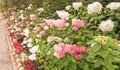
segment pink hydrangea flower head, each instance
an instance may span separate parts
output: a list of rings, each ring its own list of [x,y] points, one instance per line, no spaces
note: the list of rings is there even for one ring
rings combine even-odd
[[[49,19],[47,20],[46,18],[45,22],[46,22],[48,26],[53,27],[53,21],[55,20],[51,19]]]
[[[65,52],[64,49],[66,45],[63,43],[58,43],[60,44],[56,44],[54,45],[54,49],[55,53],[54,51],[54,56],[56,56],[58,58],[63,58],[65,56]]]
[[[76,60],[80,60],[84,57],[80,54],[75,54],[73,55]]]
[[[62,30],[68,26],[68,22],[67,24],[66,21],[63,19],[58,19],[53,21],[54,26],[58,28],[60,30]]]
[[[74,31],[78,30],[80,28],[85,26],[85,25],[84,21],[83,21],[79,19],[72,19],[72,23],[73,29],[76,29]]]
[[[73,45],[72,46],[70,52],[72,55],[82,52],[79,46],[75,44]]]

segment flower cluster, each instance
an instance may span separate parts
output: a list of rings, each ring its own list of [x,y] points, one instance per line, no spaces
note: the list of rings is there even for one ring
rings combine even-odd
[[[79,53],[83,53],[81,52],[86,53],[87,53],[87,47],[85,46],[79,47],[79,46],[75,44],[73,45],[69,44],[59,43],[60,44],[55,44],[54,47],[54,52],[55,50],[54,55],[55,56],[58,58],[63,58],[64,57],[66,53],[70,53],[73,57],[74,56],[75,59],[78,60],[80,60],[84,57]]]

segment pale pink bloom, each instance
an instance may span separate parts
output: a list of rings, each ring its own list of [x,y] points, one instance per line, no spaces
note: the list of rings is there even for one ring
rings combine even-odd
[[[30,22],[31,26],[33,23],[34,22]]]
[[[71,28],[75,31],[79,30],[78,29],[78,27],[75,27],[75,26]]]
[[[48,26],[53,27],[53,21],[55,20],[51,19],[49,19],[47,20],[46,18],[45,22],[46,22]]]
[[[53,21],[54,26],[58,28],[60,30],[62,30],[68,26],[70,24],[66,23],[67,22],[63,19],[58,19]]]
[[[27,27],[30,27],[31,25],[32,24],[27,24]]]
[[[84,57],[83,56],[79,54],[75,54],[73,55],[76,60],[80,60]]]
[[[41,38],[43,37],[41,36],[43,35],[39,34],[37,35],[36,36],[36,37]]]
[[[56,38],[53,36],[48,36],[47,41],[47,42],[51,42]]]
[[[73,2],[73,4],[72,5],[75,10],[77,10],[82,6],[83,6],[82,2]]]
[[[24,41],[27,41],[29,39],[26,37],[25,36]]]
[[[46,34],[46,31],[41,31],[40,33],[42,36]]]
[[[40,23],[41,28],[42,27],[45,27],[46,25],[46,23]]]
[[[15,26],[18,28],[19,28],[21,24],[19,23],[18,22]]]
[[[63,48],[60,46],[62,45],[56,44],[54,46],[54,51],[59,53],[63,51]]]
[[[21,28],[17,28],[16,31],[21,31]]]
[[[38,8],[38,11],[41,12],[39,13],[44,12],[44,8]]]
[[[42,31],[37,35],[35,35],[39,38],[42,38],[46,33],[46,31]]]
[[[65,55],[65,50],[64,52],[65,44],[63,43],[58,43],[60,44],[56,44],[54,45],[54,49],[55,53],[54,51],[54,56],[56,56],[58,58],[63,58]]]
[[[69,13],[64,10],[59,10],[61,11],[56,11],[57,15],[62,19],[68,20],[69,18]]]
[[[79,19],[72,19],[72,24],[74,32],[75,30],[76,32],[79,28],[84,27],[85,24],[84,21],[83,21]]]
[[[25,26],[21,23],[20,26],[21,27]]]
[[[81,51],[85,53],[87,52],[87,48],[88,47],[84,46],[82,48],[81,46]]]
[[[33,28],[33,30],[38,31],[40,31],[40,27],[37,26]]]
[[[54,52],[54,56],[58,58],[62,58],[66,55],[60,53]]]
[[[25,33],[26,32],[22,32],[21,34],[20,32],[20,35],[24,35]]]
[[[20,31],[19,31],[15,33],[18,35],[20,35]]]
[[[36,16],[35,14],[30,14],[30,19],[33,20],[37,17]]]

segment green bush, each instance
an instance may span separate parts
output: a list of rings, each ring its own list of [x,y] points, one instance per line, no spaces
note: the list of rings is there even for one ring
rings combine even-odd
[[[75,0],[56,0],[58,1],[54,0],[44,0],[43,2],[43,6],[46,11],[53,12],[57,10],[63,9],[65,6],[70,4]]]

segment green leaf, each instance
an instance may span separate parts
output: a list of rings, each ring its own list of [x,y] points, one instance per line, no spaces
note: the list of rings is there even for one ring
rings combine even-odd
[[[94,52],[98,52],[101,48],[102,47],[98,44],[96,44],[89,49],[89,53]]]
[[[103,57],[104,59],[109,55],[109,51],[107,50],[105,50],[101,49],[99,53],[99,55]]]
[[[120,57],[114,57],[113,60],[113,62],[120,62]]]

